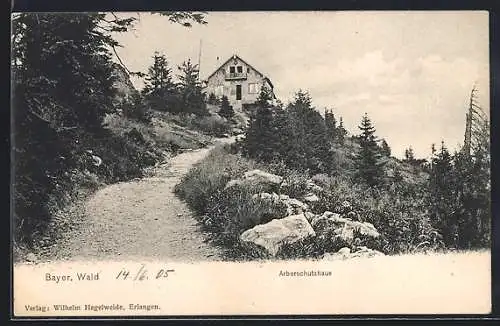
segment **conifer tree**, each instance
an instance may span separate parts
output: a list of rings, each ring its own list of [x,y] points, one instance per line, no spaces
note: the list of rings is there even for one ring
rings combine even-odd
[[[256,103],[258,107],[270,107],[270,103],[272,99],[272,94],[271,92],[265,84],[261,87]]]
[[[263,161],[271,161],[278,156],[276,149],[277,136],[273,119],[273,113],[269,106],[270,97],[265,87],[262,87],[257,102],[256,100],[257,107],[254,113],[250,117],[248,126],[243,143],[244,152],[250,157]]]
[[[454,194],[455,182],[455,178],[453,168],[453,159],[443,141],[439,150],[435,149],[434,144],[432,147],[431,170],[429,183],[430,203],[429,201],[431,218],[432,222],[440,231],[443,236],[443,241],[450,246],[456,246],[458,238],[458,224],[456,218],[457,216],[451,213],[455,211],[456,203]]]
[[[230,104],[227,97],[225,95],[223,96],[222,96],[220,109],[218,113],[220,116],[228,120],[228,121],[232,121],[234,117],[235,113],[234,110]]]
[[[182,72],[178,76],[180,81],[179,88],[182,106],[182,112],[191,113],[202,116],[208,114],[201,84],[199,80],[199,72],[197,63],[193,65],[189,58],[186,62],[185,60],[182,65],[177,68]]]
[[[388,144],[385,139],[382,139],[381,144],[381,153],[386,156],[389,157],[391,156],[391,150]]]
[[[371,187],[375,187],[381,185],[384,174],[383,166],[384,162],[381,157],[375,134],[375,129],[366,112],[359,127],[361,131],[359,138],[360,150],[356,158],[357,173],[356,173],[358,180],[362,181]]]
[[[172,81],[171,70],[168,65],[167,59],[165,55],[155,51],[153,58],[153,64],[148,68],[148,72],[145,79],[145,85],[143,92],[146,102],[150,107],[151,109],[158,110],[163,110],[176,113],[179,109],[179,104],[178,95],[175,83]]]
[[[298,169],[306,169],[313,173],[329,172],[334,164],[331,154],[327,131],[324,119],[320,114],[313,106],[309,93],[305,91],[299,90],[296,94],[293,102],[288,106],[287,110],[288,120],[286,130],[288,133],[286,139],[289,141],[283,149],[283,154],[291,166]]]
[[[414,163],[415,161],[414,152],[411,146],[405,150],[405,156],[404,161],[408,163]]]
[[[341,116],[339,120],[339,125],[337,129],[336,134],[337,141],[339,144],[343,144],[345,140],[345,136],[347,135],[347,130],[344,128],[343,119]]]
[[[337,138],[337,123],[334,115],[332,111],[330,110],[325,110],[325,124],[329,138],[333,141]]]

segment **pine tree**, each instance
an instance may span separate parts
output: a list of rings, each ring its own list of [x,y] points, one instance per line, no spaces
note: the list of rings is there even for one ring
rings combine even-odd
[[[456,217],[453,213],[456,207],[456,202],[454,193],[454,189],[456,185],[456,181],[453,169],[452,157],[443,141],[438,152],[433,145],[433,155],[431,159],[431,170],[429,182],[429,200],[430,212],[433,223],[443,236],[443,241],[449,246],[457,247],[458,241],[458,225]]]
[[[250,157],[261,161],[270,162],[278,156],[278,152],[276,151],[277,143],[277,136],[273,119],[273,113],[270,108],[266,105],[265,101],[259,101],[260,104],[257,108],[254,114],[250,116],[249,122],[242,145],[244,149],[245,154]]]
[[[358,180],[365,182],[368,186],[373,187],[381,185],[384,174],[383,166],[384,162],[381,158],[379,147],[378,147],[375,135],[375,129],[366,112],[359,127],[361,131],[359,138],[360,150],[356,157],[357,175]]]
[[[271,106],[270,102],[272,101],[272,94],[271,92],[265,84],[261,87],[259,94],[259,95],[256,101],[256,105],[259,107],[269,107]]]
[[[381,153],[386,156],[389,157],[391,156],[391,150],[388,144],[385,139],[382,139],[381,144]]]
[[[336,134],[337,142],[340,144],[344,144],[345,138],[347,134],[347,130],[344,127],[343,122],[343,118],[341,117],[340,116],[339,125],[336,132]]]
[[[148,74],[145,79],[146,80],[144,89],[146,93],[152,93],[161,91],[165,89],[174,89],[175,85],[172,80],[171,74],[171,70],[168,65],[167,59],[165,55],[155,51],[153,57],[153,64],[148,69]]]
[[[199,78],[199,71],[197,63],[193,65],[189,58],[186,62],[185,60],[182,65],[177,68],[182,72],[178,76],[180,82],[179,89],[181,97],[181,102],[183,106],[182,111],[186,113],[192,113],[201,116],[209,114],[206,105],[204,96]]]
[[[286,109],[288,121],[286,127],[287,137],[288,143],[282,149],[282,155],[287,158],[287,162],[293,167],[297,169],[306,169],[313,173],[325,173],[329,172],[334,164],[330,149],[325,121],[319,112],[312,106],[312,102],[309,93],[301,90],[299,90],[296,94],[293,102]]]
[[[169,68],[166,56],[156,51],[153,56],[153,64],[148,68],[148,72],[145,81],[145,85],[143,92],[146,102],[152,109],[173,112],[175,113],[179,111],[179,106],[178,93],[175,84],[172,79],[171,69]]]
[[[235,113],[232,107],[229,102],[227,97],[225,95],[223,96],[222,96],[220,109],[218,113],[220,116],[228,120],[228,121],[232,121],[234,117]]]
[[[411,146],[409,148],[405,149],[405,157],[403,161],[411,164],[415,162],[414,152]]]
[[[325,116],[324,114],[325,124],[329,138],[333,141],[337,138],[337,123],[334,115],[332,111],[330,110],[325,110]]]

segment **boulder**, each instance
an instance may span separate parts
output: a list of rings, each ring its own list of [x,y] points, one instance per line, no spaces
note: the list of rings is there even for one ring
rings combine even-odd
[[[244,181],[239,179],[233,179],[235,180],[230,180],[226,185],[224,189],[225,190],[232,187],[238,186],[242,186],[244,183]]]
[[[243,179],[255,182],[255,183],[273,185],[278,185],[282,183],[283,179],[282,177],[274,174],[268,173],[258,169],[256,169],[244,173]]]
[[[224,189],[227,189],[231,187],[237,186],[241,186],[249,184],[257,186],[264,186],[268,191],[279,187],[283,179],[281,176],[276,175],[269,173],[256,169],[257,170],[252,170],[245,173],[242,178],[230,180],[226,185]]]
[[[245,243],[251,243],[263,248],[272,256],[276,256],[282,246],[286,243],[291,244],[311,236],[315,236],[315,232],[307,220],[305,214],[298,214],[279,219],[275,219],[265,224],[258,225],[251,229],[247,230],[241,234],[240,239]]]
[[[350,222],[355,230],[362,235],[363,235],[375,238],[379,237],[380,235],[378,231],[373,225],[373,224],[366,222],[361,222],[353,221],[355,222]]]
[[[310,180],[307,181],[306,185],[306,189],[309,191],[317,193],[323,191],[323,188],[315,183],[314,181],[310,179]]]
[[[304,198],[304,201],[311,203],[319,201],[319,197],[315,194],[313,193],[309,193],[311,194],[307,194]]]
[[[345,255],[349,255],[351,252],[350,248],[345,247],[341,248],[339,251],[338,249],[338,254]]]
[[[287,195],[283,194],[279,195],[275,193],[271,193],[261,192],[263,193],[254,194],[251,198],[258,198],[271,201],[285,205],[287,212],[287,216],[300,214],[304,213],[309,212],[309,206],[305,203],[304,203],[297,199],[291,198]],[[312,219],[312,217],[309,218]]]
[[[283,201],[288,204],[294,208],[299,208],[303,210],[304,212],[308,210],[309,208],[310,207],[306,204],[297,199],[293,198],[288,198],[290,199]]]
[[[371,223],[365,222],[353,221],[349,218],[345,218],[338,214],[326,210],[322,215],[314,215],[310,220],[312,226],[316,233],[323,234],[328,231],[333,231],[334,237],[339,238],[344,241],[352,244],[355,240],[355,236],[358,234],[362,236],[373,238],[378,238],[380,235],[377,229]]]
[[[32,254],[31,252],[26,255],[26,261],[29,262],[35,263],[39,261],[38,260],[37,256],[33,253]]]
[[[280,194],[279,197],[281,198],[279,199],[284,201],[290,199],[290,197],[288,195],[284,194]]]
[[[311,223],[316,232],[322,232],[330,228],[338,229],[339,231],[336,233],[340,234],[341,227],[347,223],[351,222],[350,220],[342,217],[339,214],[330,212],[331,211],[326,211],[321,215],[316,215],[312,218]]]

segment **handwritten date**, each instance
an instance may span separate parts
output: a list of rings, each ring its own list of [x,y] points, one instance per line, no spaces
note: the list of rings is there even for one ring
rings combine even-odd
[[[153,274],[149,274],[149,272],[145,264],[142,264],[140,268],[136,270],[131,271],[130,269],[126,268],[122,268],[118,274],[116,275],[115,279],[120,280],[125,280],[142,281],[149,280],[151,275],[152,275],[152,279],[165,279],[169,277],[169,275],[175,271],[174,269],[164,269],[162,268],[154,272]]]

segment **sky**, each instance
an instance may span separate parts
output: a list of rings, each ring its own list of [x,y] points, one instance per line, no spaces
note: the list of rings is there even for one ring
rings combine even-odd
[[[432,143],[439,145],[443,140],[452,151],[463,142],[466,111],[470,93],[474,83],[478,89],[478,101],[489,115],[489,31],[488,13],[484,11],[381,12],[367,11],[323,11],[319,12],[208,12],[206,18],[207,24],[188,28],[169,22],[166,17],[147,13],[133,14],[138,20],[133,31],[117,35],[116,39],[124,46],[117,51],[129,70],[146,72],[155,50],[165,54],[176,74],[176,67],[189,58],[198,64],[201,43],[200,74],[204,79],[230,56],[236,54],[270,78],[275,87],[275,94],[285,104],[292,100],[295,93],[300,89],[308,91],[316,108],[323,114],[325,108],[332,109],[337,117],[342,117],[349,133],[359,134],[358,126],[364,113],[368,114],[376,129],[376,135],[387,140],[394,156],[402,158],[407,147],[411,146],[418,158],[428,158]],[[143,83],[135,78],[133,82],[139,89]],[[121,17],[132,13],[121,13]]]

